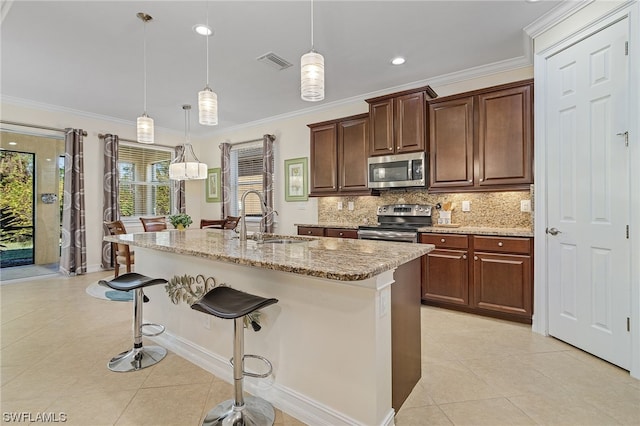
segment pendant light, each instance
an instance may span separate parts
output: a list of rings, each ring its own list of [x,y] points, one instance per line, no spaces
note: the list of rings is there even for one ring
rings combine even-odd
[[[143,115],[137,118],[137,140],[139,143],[150,144],[154,144],[154,122],[152,118],[147,115],[147,93],[146,48],[146,24],[153,19],[150,15],[140,12],[136,16],[143,21],[144,33],[143,56],[144,91],[144,110]]]
[[[191,105],[185,104],[182,107],[185,112],[185,143],[183,144],[183,148],[179,156],[170,163],[169,170],[169,178],[173,180],[192,180],[207,179],[207,165],[200,162],[193,152],[193,148],[190,142],[190,115]]]
[[[209,86],[209,39],[213,34],[213,32],[209,26],[208,15],[208,1],[207,4],[206,24],[205,28],[199,27],[205,31],[198,33],[206,37],[206,85],[204,89],[198,93],[199,121],[201,125],[213,126],[218,124],[218,106],[217,95]]]
[[[301,100],[314,102],[324,100],[324,57],[314,49],[313,34],[313,26],[314,22],[313,13],[313,0],[311,0],[311,50],[301,57]]]

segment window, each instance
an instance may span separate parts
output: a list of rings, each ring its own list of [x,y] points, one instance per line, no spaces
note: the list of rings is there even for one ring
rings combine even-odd
[[[264,158],[262,141],[257,143],[237,145],[231,148],[230,157],[230,170],[231,180],[230,184],[231,192],[231,211],[228,215],[235,216],[239,216],[239,206],[242,194],[248,190],[252,190],[263,191],[263,164]],[[255,216],[261,218],[262,212],[258,197],[250,195],[246,200],[245,211],[247,217]]]
[[[168,172],[172,154],[172,150],[158,147],[151,148],[125,144],[121,143],[118,151],[119,192],[120,217],[159,216],[171,214],[171,198],[172,194]]]

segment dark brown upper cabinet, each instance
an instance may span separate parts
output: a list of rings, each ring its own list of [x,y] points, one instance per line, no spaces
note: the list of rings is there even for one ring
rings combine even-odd
[[[425,129],[425,88],[412,90],[365,100],[369,103],[369,118],[371,127],[369,156],[375,156],[424,151],[426,138]]]
[[[533,180],[533,80],[525,80],[429,101],[428,114],[430,171],[429,191],[434,192],[455,191],[509,190],[528,189]]]
[[[310,129],[310,196],[355,195],[371,195],[372,191],[367,188],[367,160],[369,149],[369,114],[361,114],[335,120],[308,125]]]

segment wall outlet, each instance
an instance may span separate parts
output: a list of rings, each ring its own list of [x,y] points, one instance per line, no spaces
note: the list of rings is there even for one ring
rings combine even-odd
[[[354,202],[350,201],[348,203],[348,209],[349,211],[353,211],[354,209]]]
[[[465,212],[469,212],[470,210],[470,201],[462,201],[462,211]]]
[[[520,208],[521,212],[531,212],[531,201],[529,200],[521,200],[521,203]]]
[[[340,200],[337,204],[337,210],[339,211],[343,210],[343,202],[341,201]]]

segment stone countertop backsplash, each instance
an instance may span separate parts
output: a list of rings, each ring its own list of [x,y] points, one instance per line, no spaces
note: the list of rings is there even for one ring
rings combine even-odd
[[[464,193],[446,193],[430,194],[422,189],[410,189],[383,191],[380,196],[323,197],[318,199],[318,223],[327,227],[331,224],[338,226],[356,226],[362,224],[377,224],[377,218],[376,211],[378,206],[390,204],[425,204],[434,206],[438,203],[443,204],[448,201],[453,203],[453,210],[451,216],[451,223],[460,225],[462,228],[440,228],[434,227],[434,232],[463,233],[480,233],[478,232],[462,232],[466,228],[472,228],[479,232],[482,228],[511,228],[533,235],[533,203],[534,189],[532,184],[530,191],[492,192]],[[531,200],[531,212],[520,212],[521,200]],[[470,201],[470,212],[462,212],[462,201]],[[434,208],[432,215],[433,223],[436,224],[440,212]],[[353,203],[354,210],[348,210],[349,202]],[[342,202],[343,209],[338,211],[338,202]]]

